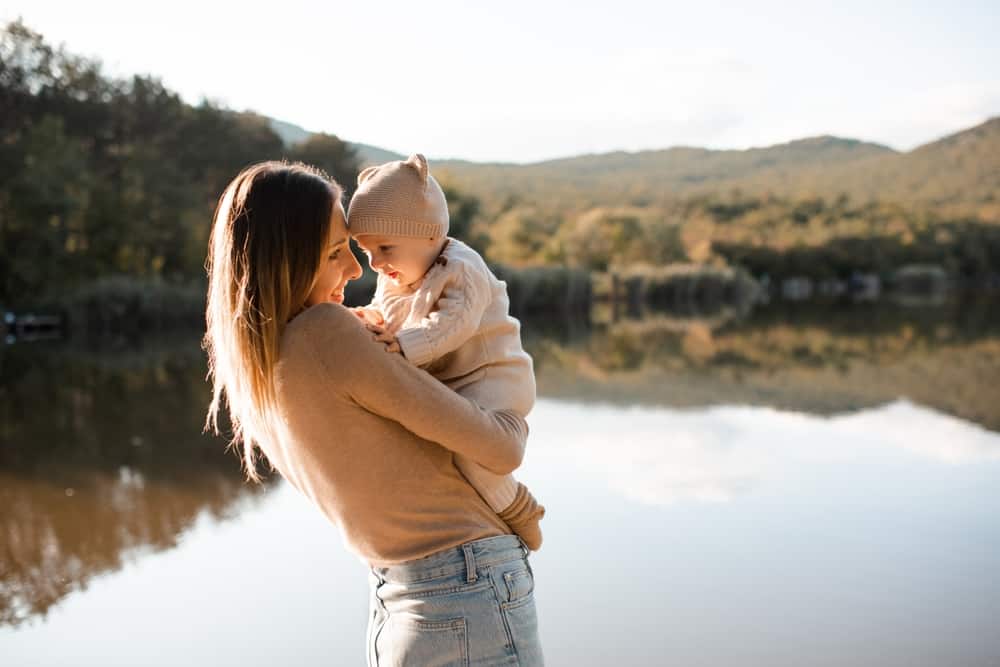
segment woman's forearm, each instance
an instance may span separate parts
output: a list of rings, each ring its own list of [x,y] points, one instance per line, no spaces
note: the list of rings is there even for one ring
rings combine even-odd
[[[326,328],[330,336],[314,342],[316,356],[356,402],[372,412],[397,422],[416,435],[464,456],[498,474],[506,474],[519,467],[523,459],[528,427],[523,418],[511,412],[486,410],[458,394],[421,369],[417,368],[398,355],[386,353],[382,344],[373,341],[370,334],[354,316],[347,320],[334,313],[336,321]]]

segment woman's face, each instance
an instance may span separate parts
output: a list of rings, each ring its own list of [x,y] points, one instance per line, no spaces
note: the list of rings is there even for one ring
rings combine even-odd
[[[345,215],[341,203],[335,206],[331,220],[328,244],[315,279],[314,285],[306,300],[306,305],[310,306],[325,302],[342,303],[344,298],[344,288],[349,281],[358,278],[362,272],[361,268],[350,249]]]

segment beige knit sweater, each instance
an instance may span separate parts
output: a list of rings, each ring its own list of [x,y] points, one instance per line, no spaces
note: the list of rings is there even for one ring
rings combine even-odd
[[[480,538],[511,532],[455,468],[454,457],[457,453],[499,474],[507,474],[521,464],[528,425],[513,413],[487,411],[456,393],[398,355],[386,353],[354,314],[338,304],[322,304],[308,309],[290,322],[283,335],[275,377],[281,420],[276,439],[262,444],[265,454],[278,471],[317,506],[340,529],[347,546],[374,567],[415,559]]]
[[[383,275],[379,276],[376,292],[370,307],[380,311],[386,322],[386,329],[396,335],[405,357],[484,407],[492,409],[510,409],[525,417],[534,405],[536,389],[531,358],[521,346],[519,321],[509,315],[509,302],[505,283],[497,279],[477,252],[457,239],[450,237],[438,263],[434,264],[421,281],[413,286],[397,285]]]
[[[411,286],[398,285],[380,274],[374,299],[369,306],[383,316],[387,330],[395,335],[406,358],[429,372],[454,390],[485,408],[510,410],[523,417],[529,413],[535,401],[536,389],[532,360],[521,345],[519,321],[509,315],[509,301],[505,283],[497,279],[477,252],[457,239],[450,238],[441,256],[419,283]],[[504,511],[516,497],[517,483],[511,475],[499,476],[459,456],[457,466],[496,512]]]

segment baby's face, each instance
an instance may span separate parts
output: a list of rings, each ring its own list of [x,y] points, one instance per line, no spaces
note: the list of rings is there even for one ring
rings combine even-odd
[[[421,279],[437,257],[440,250],[441,240],[369,234],[362,234],[354,237],[359,246],[366,254],[373,270],[386,276],[398,285],[409,285]]]

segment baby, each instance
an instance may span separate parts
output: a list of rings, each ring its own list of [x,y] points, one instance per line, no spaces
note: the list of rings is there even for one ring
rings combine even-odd
[[[508,314],[509,302],[505,284],[496,278],[478,253],[457,239],[447,237],[449,216],[445,195],[429,171],[426,159],[417,153],[406,160],[363,169],[348,210],[348,228],[378,274],[377,290],[370,306],[354,309],[387,348],[427,371],[465,397],[487,409],[507,409],[524,418],[533,406],[536,391],[531,357],[521,347],[519,322]],[[455,455],[456,466],[490,506],[533,551],[543,542],[539,526],[544,510],[525,487],[510,475],[499,475],[466,458]]]

